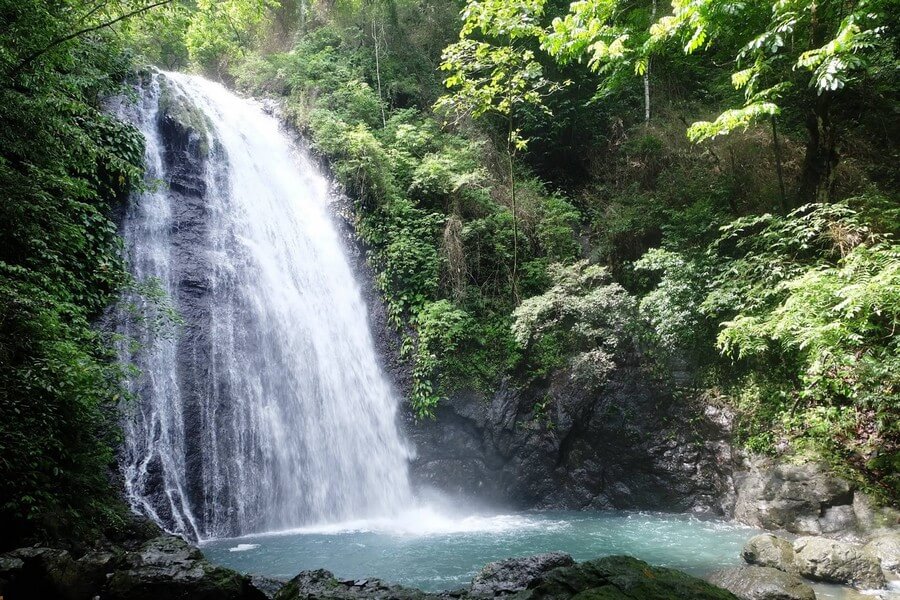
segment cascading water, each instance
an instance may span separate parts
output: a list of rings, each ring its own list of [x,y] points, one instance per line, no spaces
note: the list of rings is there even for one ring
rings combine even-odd
[[[132,381],[134,400],[126,408],[123,470],[132,506],[177,533],[202,540],[320,523],[389,515],[411,503],[407,471],[408,451],[397,430],[397,402],[378,364],[362,298],[328,210],[328,183],[308,159],[297,153],[278,125],[261,107],[197,76],[158,73],[143,90],[138,106],[126,109],[147,140],[148,190],[132,200],[122,226],[131,268],[138,281],[157,280],[185,321],[172,336],[164,336],[128,313],[121,314],[121,331],[140,342],[138,349],[123,348],[124,358],[137,364],[142,373]],[[144,314],[153,314],[154,306],[138,298]]]

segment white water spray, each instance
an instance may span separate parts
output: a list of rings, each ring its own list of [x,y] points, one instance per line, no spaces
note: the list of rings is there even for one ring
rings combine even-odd
[[[125,315],[122,330],[143,342],[137,351],[122,350],[143,372],[132,384],[136,399],[126,411],[123,469],[131,505],[177,533],[201,540],[354,519],[388,517],[409,506],[412,498],[407,472],[408,451],[397,429],[398,403],[378,364],[364,304],[328,209],[329,184],[309,160],[296,152],[275,119],[253,103],[199,77],[177,74],[156,75],[131,118],[147,138],[148,181],[163,182],[132,200],[122,227],[130,263],[136,279],[157,278],[186,321],[172,339],[158,339]],[[198,108],[207,121],[207,139],[199,142],[209,152],[193,199],[174,191],[178,167],[161,133],[160,98],[173,93]]]

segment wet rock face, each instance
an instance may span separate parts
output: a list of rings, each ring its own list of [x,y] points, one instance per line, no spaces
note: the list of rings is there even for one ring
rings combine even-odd
[[[214,352],[212,336],[212,308],[209,297],[214,269],[205,241],[210,235],[210,205],[207,186],[207,176],[211,166],[210,155],[223,151],[210,139],[208,119],[191,100],[185,97],[163,77],[159,77],[160,93],[156,122],[163,148],[163,171],[173,212],[173,219],[170,234],[173,260],[171,265],[175,291],[171,300],[184,320],[183,331],[177,338],[177,377],[186,396],[199,398],[208,393],[210,382],[209,366]],[[163,465],[157,455],[147,466],[148,477],[143,492],[151,501],[162,521],[170,525],[176,521],[167,498]],[[199,435],[188,435],[185,440],[186,474],[200,474],[203,454]],[[205,493],[202,477],[188,478],[185,502],[195,514],[202,514]],[[195,432],[201,429],[201,402],[185,402],[188,408],[183,414],[185,431]],[[138,395],[145,397],[151,392],[142,388]]]
[[[564,372],[548,383],[517,390],[503,385],[491,398],[472,392],[459,392],[440,404],[434,421],[416,422],[409,418],[406,428],[419,453],[411,466],[413,475],[421,482],[453,495],[487,500],[519,508],[600,509],[651,509],[727,513],[729,507],[731,451],[726,428],[696,406],[688,407],[652,383],[636,365],[618,369],[600,394],[591,394],[571,383]]]
[[[852,544],[819,537],[801,537],[794,542],[797,570],[802,576],[814,580],[835,583],[844,583],[867,589],[876,589],[885,587],[886,583],[879,558],[862,548]]]
[[[474,577],[470,591],[474,595],[494,596],[526,590],[541,580],[546,573],[556,568],[573,566],[575,562],[569,554],[558,552],[552,552],[521,558],[515,558],[489,563]]]
[[[770,567],[750,566],[743,566],[723,570],[715,572],[707,578],[712,584],[728,590],[742,600],[817,600],[814,590],[799,577]]]

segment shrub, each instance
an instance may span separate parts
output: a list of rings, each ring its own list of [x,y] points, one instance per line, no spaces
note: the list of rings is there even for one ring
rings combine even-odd
[[[631,328],[634,321],[635,301],[620,285],[612,282],[609,273],[605,268],[581,261],[570,266],[550,265],[550,275],[554,285],[544,294],[527,299],[514,311],[512,330],[516,340],[526,351],[550,337],[556,355],[569,355],[574,379],[593,389],[603,384],[616,363],[617,354],[624,349],[631,338]]]

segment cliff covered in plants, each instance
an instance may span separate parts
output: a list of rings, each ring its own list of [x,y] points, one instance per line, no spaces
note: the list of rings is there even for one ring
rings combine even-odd
[[[114,225],[115,208],[141,180],[141,136],[102,111],[103,98],[126,91],[129,74],[142,66],[198,70],[251,95],[278,99],[284,116],[325,160],[353,203],[352,217],[409,372],[398,378],[420,423],[438,417],[452,397],[492,398],[505,390],[575,390],[574,396],[617,398],[622,372],[652,387],[688,423],[711,405],[734,415],[735,441],[752,452],[805,461],[821,460],[885,501],[898,498],[900,262],[897,163],[897,15],[888,1],[819,2],[619,1],[257,0],[138,2],[7,2],[0,4],[0,120],[0,362],[0,518],[11,544],[28,537],[108,528],[124,519],[109,472],[118,438],[114,408],[125,397],[115,338],[95,325],[126,288],[164,305],[152,283],[129,280]],[[538,434],[555,435],[566,393],[519,397],[517,411]],[[667,411],[652,403],[630,418],[653,424]]]
[[[563,373],[582,391],[601,393],[612,375],[636,357],[645,376],[680,396],[734,410],[737,441],[752,452],[823,461],[884,499],[896,496],[898,270],[895,144],[890,132],[896,129],[896,17],[881,3],[685,3],[523,2],[325,4],[299,7],[297,42],[278,53],[262,45],[233,54],[225,78],[246,92],[281,99],[287,118],[310,137],[354,202],[356,225],[411,368],[410,404],[422,420],[433,416],[442,399],[466,389],[490,396],[502,386],[525,388]],[[552,428],[552,402],[535,397],[533,423]]]

